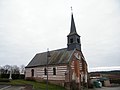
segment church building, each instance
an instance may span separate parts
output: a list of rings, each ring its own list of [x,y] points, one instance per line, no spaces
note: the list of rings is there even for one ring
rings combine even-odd
[[[86,61],[81,49],[81,43],[79,34],[77,33],[75,24],[73,14],[72,12],[71,17],[71,23],[70,32],[67,36],[67,48],[63,48],[51,51],[39,53],[37,53],[34,57],[29,63],[26,67],[25,70],[25,78],[28,79],[33,79],[37,81],[46,81],[48,78],[48,82],[63,86],[67,88],[67,89],[74,88],[78,88],[73,90],[81,90],[81,86],[82,87],[87,84],[88,70]]]

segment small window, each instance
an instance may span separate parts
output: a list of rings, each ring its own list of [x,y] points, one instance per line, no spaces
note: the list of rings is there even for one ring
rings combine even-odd
[[[77,42],[80,43],[80,39],[77,39]]]
[[[47,70],[48,69],[44,68],[44,75],[47,75]]]
[[[73,43],[73,38],[71,38],[70,41],[70,43]]]
[[[53,75],[56,75],[56,68],[53,68]]]
[[[34,69],[32,69],[31,72],[31,76],[34,77]]]

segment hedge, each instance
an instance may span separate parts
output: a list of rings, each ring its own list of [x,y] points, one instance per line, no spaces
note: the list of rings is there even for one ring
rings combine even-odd
[[[25,77],[25,75],[16,74],[12,74],[12,79],[24,79]],[[5,78],[9,79],[10,74],[1,74],[1,78]]]

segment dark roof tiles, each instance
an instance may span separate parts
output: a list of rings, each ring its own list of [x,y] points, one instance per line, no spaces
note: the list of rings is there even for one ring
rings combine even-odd
[[[66,48],[62,49],[61,49],[50,51],[50,57],[48,63],[50,65],[63,64],[69,63],[67,62],[70,60],[68,60],[71,55],[73,51],[74,50],[69,51],[68,52]],[[42,66],[47,64],[47,52],[43,52],[45,53],[39,53],[35,55],[35,56],[31,61],[26,67],[33,67],[38,66]]]

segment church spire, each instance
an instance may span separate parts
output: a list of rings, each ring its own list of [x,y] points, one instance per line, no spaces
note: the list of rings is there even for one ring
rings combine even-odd
[[[75,21],[74,23],[73,11],[71,14],[71,23],[70,32],[68,36],[67,35],[68,40],[67,47],[68,50],[72,50],[76,49],[81,51],[81,46],[80,37],[77,33],[76,30]],[[72,12],[72,7],[71,10]]]
[[[71,9],[71,23],[70,34],[68,35],[77,34],[76,29],[75,23],[74,20],[72,6]]]

